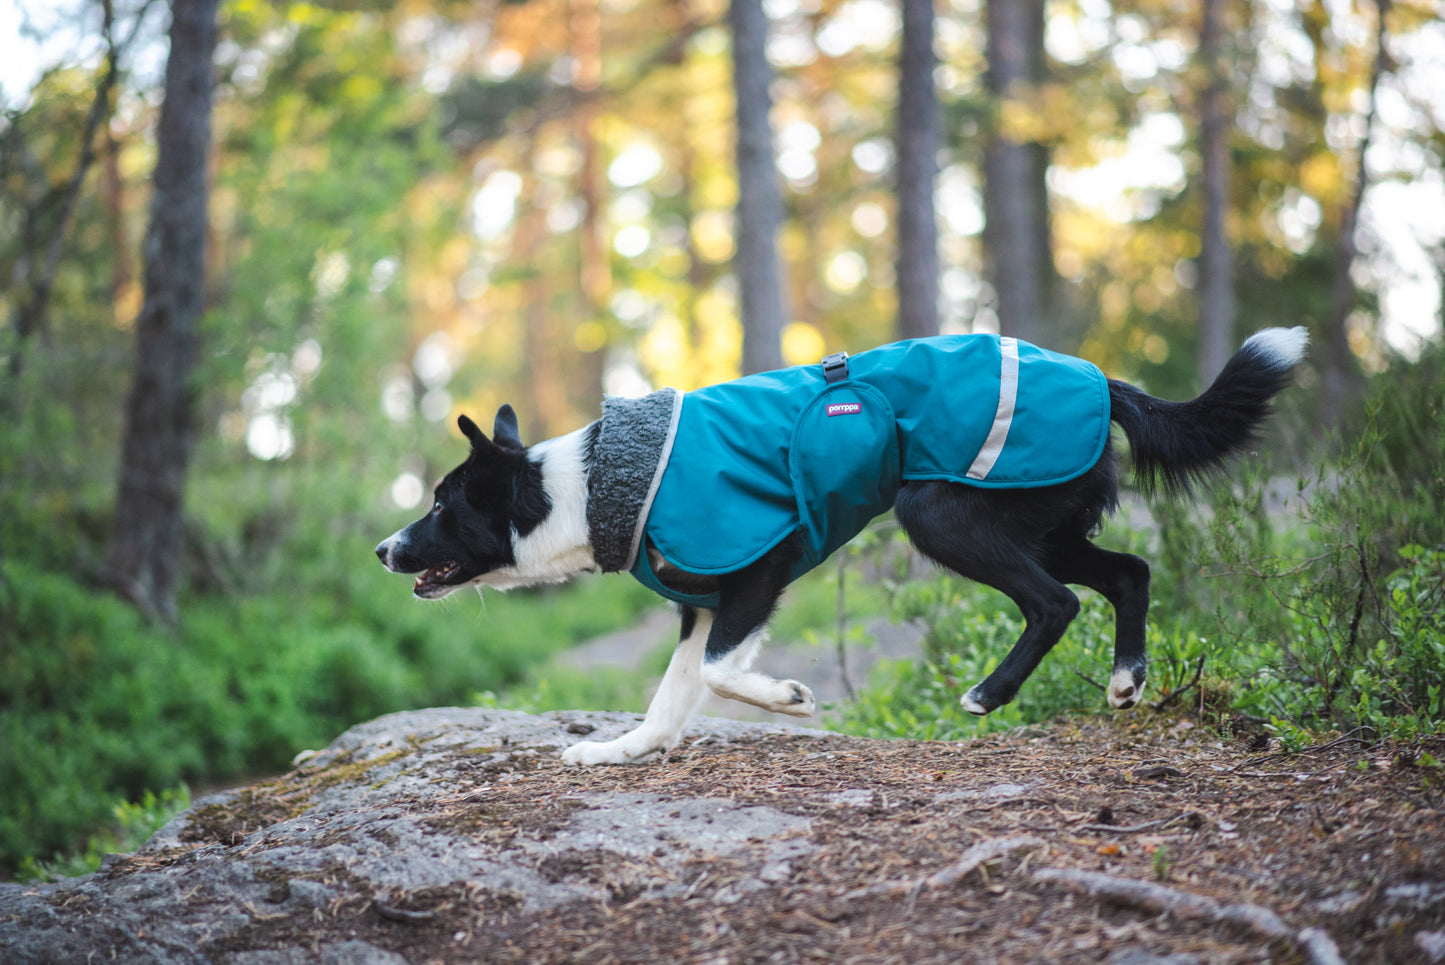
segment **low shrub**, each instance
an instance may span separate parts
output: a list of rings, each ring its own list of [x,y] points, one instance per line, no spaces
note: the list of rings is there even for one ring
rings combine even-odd
[[[75,849],[88,833],[107,827],[121,801],[144,801],[148,790],[204,785],[284,769],[299,750],[324,744],[352,725],[393,710],[468,702],[476,691],[503,687],[520,679],[530,666],[586,638],[630,622],[653,597],[628,581],[582,580],[565,588],[454,598],[439,606],[410,601],[407,584],[377,568],[356,571],[346,591],[298,598],[200,596],[186,600],[177,630],[150,626],[125,604],[63,575],[0,561],[7,632],[0,640],[0,821],[0,870]]]

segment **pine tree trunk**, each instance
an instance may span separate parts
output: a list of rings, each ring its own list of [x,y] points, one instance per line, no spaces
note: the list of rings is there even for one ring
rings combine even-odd
[[[934,192],[940,137],[939,109],[933,75],[935,70],[933,0],[902,0],[902,37],[899,61],[899,101],[896,138],[897,156],[898,249],[896,275],[898,299],[898,333],[904,339],[938,334],[938,260]]]
[[[1199,50],[1208,81],[1200,101],[1200,145],[1204,194],[1204,208],[1199,265],[1199,341],[1197,363],[1201,386],[1208,386],[1228,361],[1233,346],[1236,309],[1233,254],[1227,234],[1226,216],[1230,208],[1231,167],[1228,142],[1231,123],[1226,77],[1220,51],[1224,35],[1223,12],[1224,0],[1204,0]]]
[[[1364,123],[1364,135],[1359,146],[1355,182],[1341,217],[1339,246],[1337,250],[1331,297],[1331,311],[1325,334],[1321,363],[1321,401],[1317,426],[1324,431],[1338,429],[1352,402],[1359,396],[1364,386],[1363,376],[1349,341],[1348,322],[1356,304],[1356,291],[1351,271],[1358,252],[1357,234],[1359,213],[1370,182],[1366,158],[1374,133],[1380,81],[1388,66],[1387,33],[1386,17],[1390,0],[1376,0],[1377,27],[1376,46],[1369,85],[1367,114]]]
[[[599,98],[602,92],[602,18],[598,0],[572,0],[569,24],[572,50],[576,60],[575,87],[580,101],[573,117],[574,136],[583,158],[577,181],[584,212],[580,230],[579,268],[581,307],[576,324],[592,324],[603,318],[612,283],[609,248],[603,206],[607,188],[603,145],[598,142],[596,125],[600,111]],[[563,354],[577,360],[572,380],[575,403],[585,412],[593,412],[601,405],[603,373],[607,354],[605,346],[581,353],[568,346]]]
[[[198,323],[204,300],[208,196],[208,161],[211,138],[212,70],[218,0],[173,0],[169,55],[157,139],[158,150],[149,225],[144,247],[144,301],[137,323],[133,384],[127,401],[117,500],[107,565],[117,590],[149,615],[174,623],[182,544],[182,516],[185,481],[194,431],[192,374],[196,353]]]
[[[1039,143],[1019,141],[997,118],[984,148],[985,220],[984,240],[996,296],[999,331],[1031,341],[1050,343],[1047,318],[1057,280],[1053,262],[1046,178],[1048,150]],[[987,0],[987,87],[1002,115],[1006,101],[1022,102],[1042,79],[1044,67],[1043,35],[1044,0]]]
[[[761,0],[730,0],[729,18],[733,34],[734,83],[736,96],[736,161],[739,192],[737,211],[735,268],[740,295],[743,333],[742,366],[744,375],[782,367],[781,335],[787,314],[776,236],[782,222],[783,210],[774,159],[770,118],[772,69],[766,58],[767,23]]]

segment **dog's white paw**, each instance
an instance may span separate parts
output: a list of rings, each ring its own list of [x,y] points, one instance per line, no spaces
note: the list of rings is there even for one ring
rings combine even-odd
[[[816,701],[811,689],[797,681],[788,680],[777,682],[783,692],[784,702],[780,702],[769,708],[775,712],[798,717],[812,717],[816,711]]]
[[[748,703],[770,712],[799,717],[811,717],[816,711],[816,701],[812,691],[805,685],[795,680],[779,680],[757,672],[730,672],[725,666],[705,665],[703,673],[707,686],[719,696]]]
[[[980,716],[987,715],[991,709],[987,707],[978,700],[975,695],[976,687],[964,694],[960,701],[963,708],[970,713]]]
[[[663,750],[663,746],[628,740],[628,734],[621,738],[606,742],[583,741],[573,745],[563,751],[562,756],[564,763],[571,765],[586,766],[629,763]]]
[[[1127,669],[1120,669],[1115,671],[1111,677],[1108,688],[1107,697],[1108,703],[1115,709],[1125,709],[1135,706],[1142,697],[1143,689],[1143,681],[1136,682],[1133,672]]]

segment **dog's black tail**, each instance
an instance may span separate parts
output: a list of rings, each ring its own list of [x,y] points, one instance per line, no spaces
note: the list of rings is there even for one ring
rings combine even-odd
[[[1288,383],[1290,370],[1302,359],[1309,339],[1304,327],[1264,329],[1248,339],[1202,395],[1188,403],[1159,400],[1124,382],[1110,379],[1111,419],[1122,428],[1129,441],[1136,478],[1146,491],[1161,487],[1168,493],[1188,493],[1192,485],[1220,469],[1231,455],[1248,444],[1268,414],[1272,397]]]

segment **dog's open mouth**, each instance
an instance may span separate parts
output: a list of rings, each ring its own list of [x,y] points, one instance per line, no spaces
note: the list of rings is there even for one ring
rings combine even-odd
[[[455,579],[460,569],[459,563],[449,561],[428,569],[417,578],[414,585],[414,593],[417,597],[426,598],[432,598],[443,594],[452,588]]]

